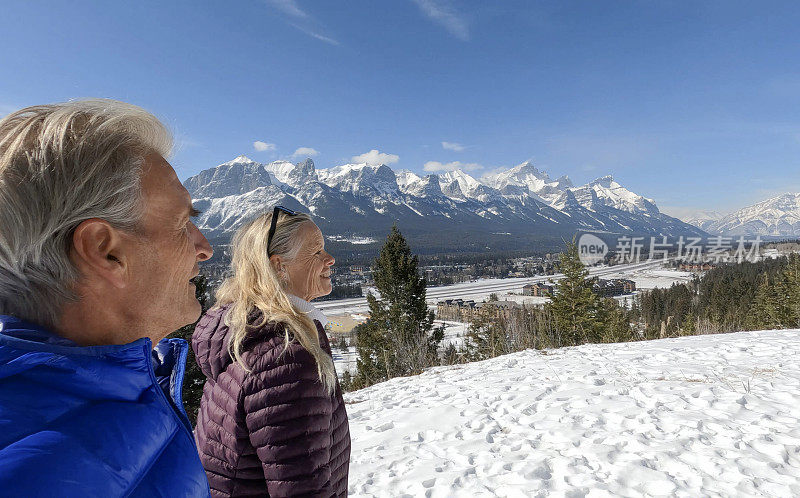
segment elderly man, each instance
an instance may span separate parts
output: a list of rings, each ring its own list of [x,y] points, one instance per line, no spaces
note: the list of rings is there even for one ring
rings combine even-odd
[[[0,120],[0,495],[10,496],[208,496],[209,489],[180,398],[187,346],[181,339],[161,340],[172,331],[197,319],[201,311],[191,279],[198,274],[198,262],[212,257],[211,247],[189,218],[196,214],[189,195],[164,157],[169,155],[172,139],[158,119],[138,107],[110,100],[89,100],[25,108]]]

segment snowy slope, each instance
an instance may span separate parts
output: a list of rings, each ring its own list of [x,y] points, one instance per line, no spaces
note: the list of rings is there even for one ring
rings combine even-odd
[[[278,181],[289,186],[297,188],[310,181],[316,181],[317,179],[313,161],[310,158],[303,162],[295,164],[287,161],[276,161],[263,166],[269,172],[273,174],[274,178]]]
[[[607,175],[580,187],[570,189],[580,204],[591,210],[595,210],[596,203],[631,213],[644,212],[649,213],[658,211],[654,201],[634,193],[628,190],[615,181],[611,175]]]
[[[532,194],[550,204],[568,188],[573,187],[571,180],[565,175],[553,181],[547,173],[538,169],[531,163],[527,161],[506,171],[482,176],[482,180],[487,184],[502,191],[511,191],[510,186],[522,187]]]
[[[760,235],[783,236],[800,236],[800,193],[786,193],[745,208],[725,216],[707,226],[707,232],[728,235]]]
[[[407,186],[416,182],[420,181],[421,178],[419,176],[408,170],[401,170],[396,172],[396,179],[397,183],[401,190],[405,190]]]
[[[583,346],[543,352],[530,350],[468,365],[434,368],[419,376],[396,379],[345,395],[353,440],[349,496],[513,497],[556,496],[800,496],[800,363],[800,330],[786,330],[689,337],[645,342]]]
[[[700,210],[690,215],[681,217],[682,221],[698,227],[705,230],[725,216],[725,214],[714,210]]]
[[[443,191],[447,193],[452,192],[451,197],[458,199],[463,197],[457,194],[460,192],[464,197],[484,202],[501,197],[499,191],[482,183],[467,173],[461,170],[455,170],[439,175],[440,184],[444,186]]]

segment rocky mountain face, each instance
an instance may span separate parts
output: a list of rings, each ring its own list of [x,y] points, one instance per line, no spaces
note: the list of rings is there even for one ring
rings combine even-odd
[[[608,176],[576,188],[566,175],[554,180],[527,162],[503,172],[478,179],[461,170],[421,177],[409,171],[395,172],[386,165],[349,164],[318,170],[311,159],[295,164],[281,160],[264,165],[240,155],[235,159],[187,179],[184,184],[203,213],[195,223],[213,240],[224,241],[246,220],[278,204],[311,213],[326,235],[344,237],[366,236],[382,239],[393,222],[413,238],[440,245],[466,244],[472,250],[487,250],[499,246],[486,241],[505,239],[513,241],[499,245],[506,247],[523,245],[539,238],[565,239],[578,231],[647,235],[705,235],[701,229],[659,212],[654,201],[631,192]]]
[[[710,233],[731,236],[771,236],[778,237],[785,236],[789,237],[800,236],[800,193],[787,193],[744,208],[727,215],[701,216],[686,220]]]

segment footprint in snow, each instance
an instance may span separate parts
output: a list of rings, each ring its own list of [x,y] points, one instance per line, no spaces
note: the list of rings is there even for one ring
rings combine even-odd
[[[374,430],[377,432],[383,432],[387,430],[392,429],[394,426],[393,422],[390,421],[375,428]]]

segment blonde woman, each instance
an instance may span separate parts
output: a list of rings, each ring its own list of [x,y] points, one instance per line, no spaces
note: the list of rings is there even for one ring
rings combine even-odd
[[[206,377],[196,431],[198,449],[207,474],[213,496],[346,496],[350,451],[349,425],[324,326],[327,320],[309,301],[331,293],[330,272],[335,259],[325,251],[323,234],[308,216],[279,206],[242,227],[233,238],[232,276],[225,280],[216,294],[216,304],[198,323],[191,342],[199,364]]]

